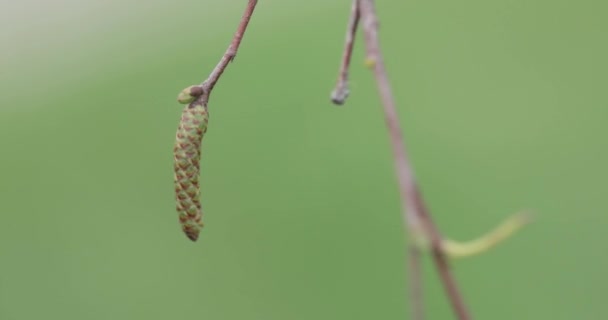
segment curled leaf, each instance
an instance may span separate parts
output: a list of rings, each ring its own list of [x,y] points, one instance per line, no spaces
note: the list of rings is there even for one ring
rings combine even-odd
[[[478,238],[468,242],[459,242],[447,239],[442,240],[442,248],[446,255],[455,258],[459,258],[472,256],[480,254],[489,250],[504,241],[510,237],[531,221],[530,215],[526,213],[521,213],[509,217],[501,224],[497,228]]]

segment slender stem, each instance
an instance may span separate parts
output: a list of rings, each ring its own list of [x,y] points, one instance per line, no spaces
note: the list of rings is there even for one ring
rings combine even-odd
[[[408,282],[410,305],[411,320],[424,320],[425,318],[422,274],[421,255],[421,250],[414,243],[410,243],[408,252],[409,272]]]
[[[256,0],[249,0],[240,22],[231,43],[216,66],[205,81],[200,85],[203,90],[203,94],[196,100],[203,100],[201,101],[196,101],[199,103],[204,102],[208,102],[209,96],[211,91],[227,67],[229,63],[233,61],[235,58],[244,35],[250,20],[258,1]]]
[[[404,219],[410,228],[410,231],[422,230],[430,237],[434,260],[439,274],[458,319],[463,320],[471,319],[452,275],[445,256],[442,251],[441,244],[441,237],[427,210],[415,180],[412,167],[405,148],[394,100],[380,50],[378,35],[378,23],[373,0],[360,0],[360,12],[364,30],[367,55],[367,64],[373,69],[376,79],[380,96],[384,107],[385,119],[388,129],[393,151],[395,166],[400,189],[402,203],[404,210]]]
[[[351,12],[347,28],[344,51],[343,52],[342,61],[336,86],[331,95],[332,102],[337,105],[343,105],[349,94],[348,81],[348,72],[350,64],[356,33],[360,19],[359,2],[358,0],[353,0]]]

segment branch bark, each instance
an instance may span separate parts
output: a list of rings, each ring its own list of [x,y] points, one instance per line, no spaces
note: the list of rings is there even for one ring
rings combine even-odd
[[[258,1],[256,0],[249,0],[237,29],[229,46],[216,66],[205,81],[198,86],[201,89],[193,88],[190,89],[190,94],[194,96],[195,100],[191,104],[207,105],[209,98],[211,92],[230,62],[234,60],[238,52],[239,47],[254,11]]]

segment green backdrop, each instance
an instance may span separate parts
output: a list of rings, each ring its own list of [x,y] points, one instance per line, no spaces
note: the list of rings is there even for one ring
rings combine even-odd
[[[407,319],[404,237],[389,145],[375,85],[369,71],[364,68],[360,37],[354,59],[351,97],[344,107],[331,106],[328,96],[336,80],[350,1],[260,1],[239,54],[211,96],[209,130],[203,143],[202,182],[206,227],[197,243],[191,243],[180,231],[174,207],[172,179],[172,144],[182,106],[174,100],[181,89],[204,79],[226,49],[246,1],[52,1],[33,0],[0,3],[0,295],[0,320],[43,319],[211,319]],[[604,233],[608,222],[606,199],[608,57],[606,3],[594,0],[416,1],[377,1],[381,24],[381,41],[418,180],[441,230],[454,239],[471,239],[520,209],[534,209],[537,221],[511,240],[487,254],[452,264],[464,295],[476,319],[605,319],[608,255]],[[453,319],[431,262],[424,260],[428,319]]]

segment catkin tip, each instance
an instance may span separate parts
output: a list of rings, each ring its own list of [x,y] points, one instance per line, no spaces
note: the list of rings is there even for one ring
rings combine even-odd
[[[194,242],[196,242],[199,236],[199,231],[197,230],[184,230],[184,232],[189,239]]]

